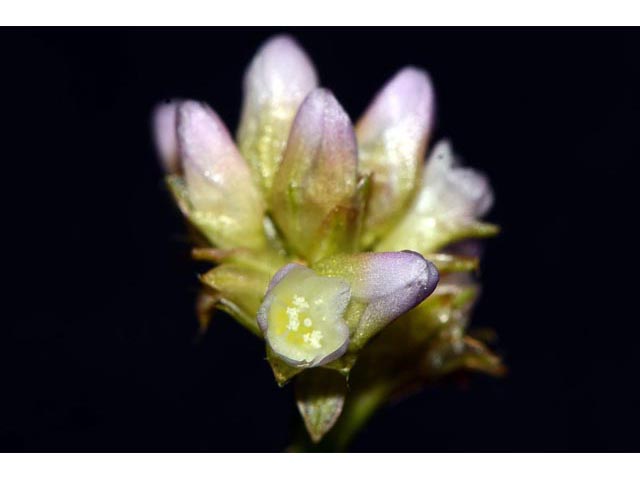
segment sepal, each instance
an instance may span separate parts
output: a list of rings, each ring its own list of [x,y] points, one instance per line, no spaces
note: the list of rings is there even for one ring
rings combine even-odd
[[[327,369],[321,368],[305,371],[296,378],[295,387],[296,402],[308,433],[314,443],[319,442],[331,429],[339,418],[342,411],[347,393],[347,383],[345,377],[334,371]]]
[[[217,295],[219,308],[230,314],[242,325],[257,336],[263,336],[256,321],[256,316],[270,279],[269,273],[246,266],[230,264],[224,264],[210,270],[199,279]]]

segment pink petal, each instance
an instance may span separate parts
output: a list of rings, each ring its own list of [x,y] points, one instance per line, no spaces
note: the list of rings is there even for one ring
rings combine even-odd
[[[319,274],[343,278],[350,284],[353,299],[366,305],[352,339],[354,346],[361,346],[372,336],[393,320],[419,304],[434,291],[440,277],[435,266],[416,252],[403,251],[401,252],[367,253],[334,256],[318,263],[313,267]]]
[[[432,124],[434,105],[434,97],[432,85],[426,72],[412,67],[407,67],[400,71],[383,87],[356,126],[356,131],[361,151],[361,170],[374,173],[374,182],[366,226],[372,233],[371,241],[393,220],[397,213],[403,210],[411,197],[418,183],[420,167],[423,161]]]
[[[357,187],[357,147],[354,132],[349,118],[335,98],[327,89],[317,89],[308,95],[297,114],[289,138],[284,156],[276,175],[271,200],[273,216],[288,242],[302,255],[312,254],[314,247],[319,245],[319,229],[329,214],[339,207],[350,208]],[[324,232],[329,236],[336,232]]]
[[[247,246],[252,247],[263,242],[262,217],[264,208],[258,191],[253,181],[250,169],[238,151],[228,131],[216,113],[205,104],[194,101],[182,102],[178,110],[178,142],[189,199],[196,211],[206,215],[205,220],[210,224],[212,231],[219,232],[218,238],[225,238],[224,243],[216,242],[221,247]]]
[[[177,140],[177,136],[176,111],[180,100],[173,100],[169,102],[160,104],[154,109],[152,117],[152,127],[155,146],[165,173],[172,174],[176,173],[180,170]]]
[[[318,83],[314,67],[307,55],[291,37],[281,35],[269,39],[257,52],[247,70],[244,81],[244,94],[242,111],[237,137],[240,150],[249,163],[265,193],[270,191],[275,173],[285,147],[293,119],[300,105],[306,96]]]

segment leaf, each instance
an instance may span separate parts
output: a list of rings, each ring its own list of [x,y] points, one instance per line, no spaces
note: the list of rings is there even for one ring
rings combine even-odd
[[[339,358],[323,366],[324,368],[333,370],[338,372],[347,379],[348,379],[351,370],[355,364],[357,359],[357,354],[348,352]]]
[[[342,412],[347,391],[346,378],[336,371],[321,368],[306,370],[297,378],[295,392],[297,405],[312,441],[318,443],[323,437],[334,425]]]

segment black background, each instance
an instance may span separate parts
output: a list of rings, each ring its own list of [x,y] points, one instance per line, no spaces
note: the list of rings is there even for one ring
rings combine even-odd
[[[2,146],[5,254],[0,416],[0,450],[43,451],[280,451],[286,446],[294,413],[291,389],[275,386],[260,342],[221,314],[205,337],[197,341],[193,302],[198,283],[180,218],[166,193],[149,136],[149,112],[157,101],[173,97],[205,99],[234,130],[238,118],[243,70],[258,46],[272,30],[178,29],[1,30]],[[384,81],[406,63],[424,67],[433,75],[438,101],[438,120],[433,139],[449,137],[466,162],[490,174],[497,200],[489,219],[503,226],[502,236],[489,242],[483,265],[484,296],[474,318],[474,326],[492,326],[499,334],[498,350],[511,370],[504,380],[475,376],[466,389],[455,385],[430,389],[379,412],[352,447],[359,451],[640,451],[640,416],[636,249],[631,230],[637,219],[637,165],[640,160],[640,35],[638,30],[535,29],[278,30],[292,32],[315,60],[323,85],[331,89],[355,120]]]

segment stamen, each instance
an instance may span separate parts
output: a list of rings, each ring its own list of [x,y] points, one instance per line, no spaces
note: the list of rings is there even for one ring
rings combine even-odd
[[[289,320],[287,327],[287,329],[293,331],[297,331],[299,327],[298,309],[290,307],[286,308],[286,313]]]
[[[300,309],[305,309],[309,308],[309,305],[306,300],[304,296],[294,295],[293,298],[293,305],[299,308]]]

